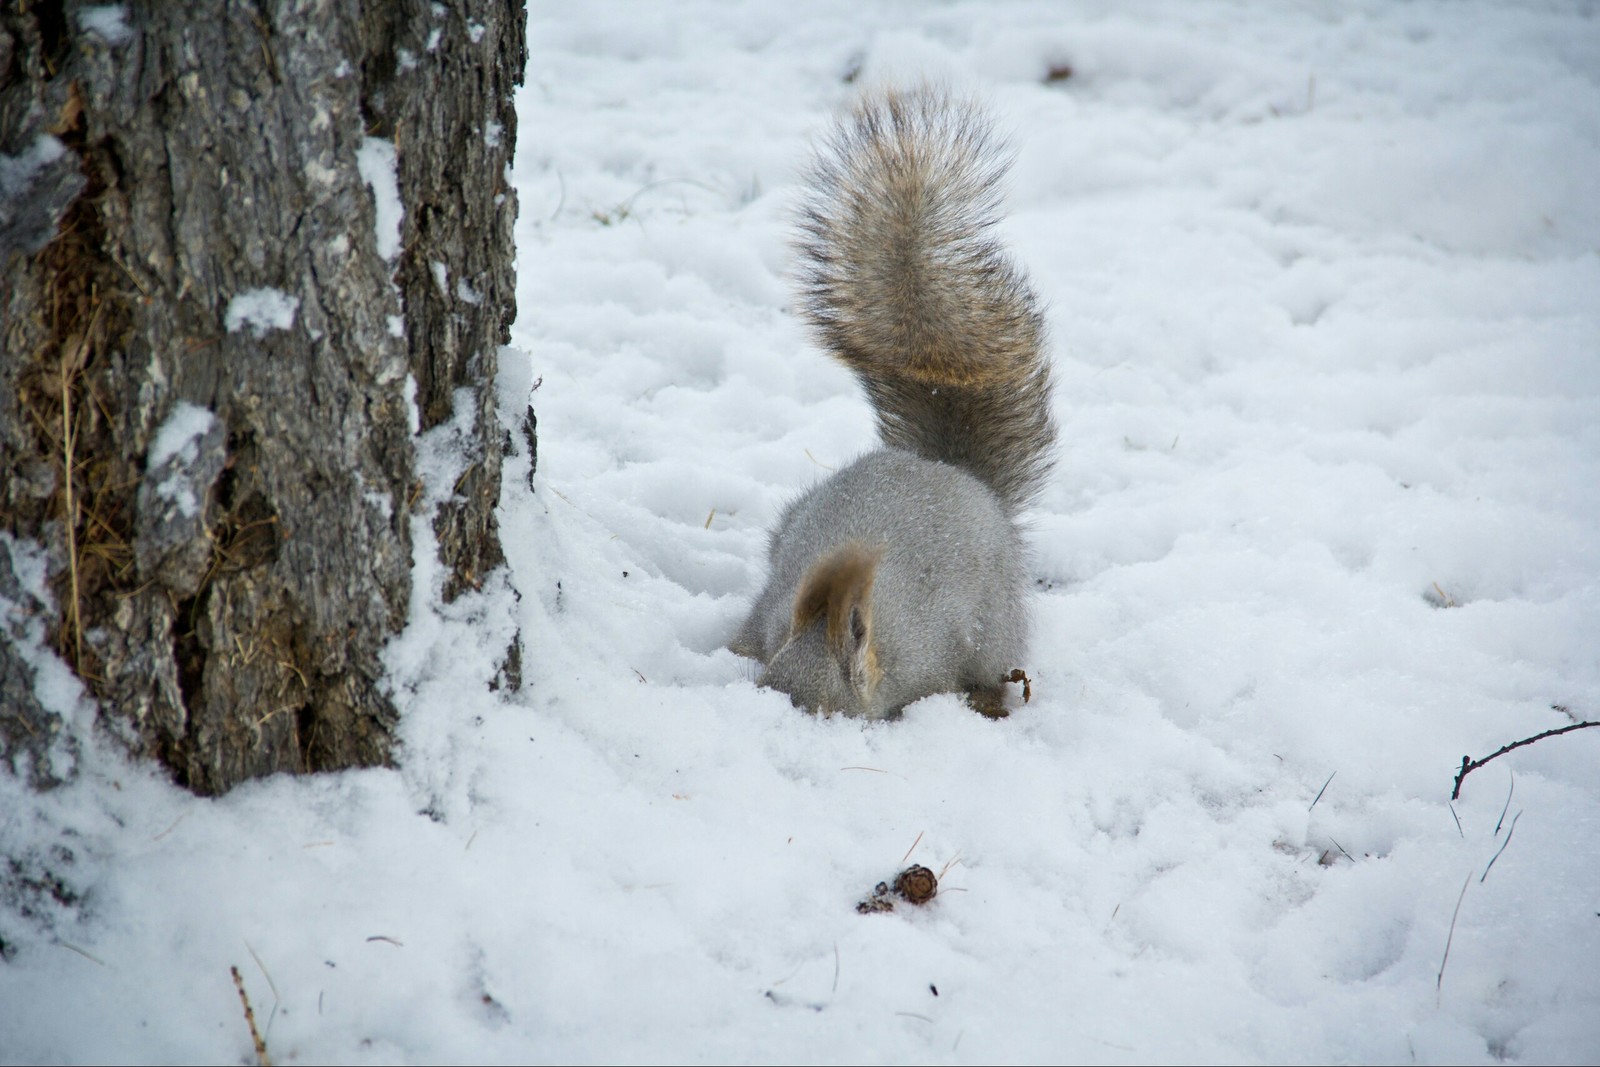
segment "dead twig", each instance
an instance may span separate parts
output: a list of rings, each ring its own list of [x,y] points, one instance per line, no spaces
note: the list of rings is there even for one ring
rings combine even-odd
[[[1589,727],[1600,726],[1600,721],[1582,721],[1563,727],[1550,730],[1509,744],[1479,760],[1474,760],[1467,756],[1463,755],[1461,768],[1454,780],[1454,786],[1450,799],[1455,800],[1459,798],[1463,781],[1466,775],[1496,758],[1522,746],[1547,738]]]
[[[237,966],[230,966],[230,972],[242,1004],[245,1018],[253,1040],[258,1061],[261,1067],[271,1067],[271,1061],[264,1040],[257,1027],[250,1002]]]

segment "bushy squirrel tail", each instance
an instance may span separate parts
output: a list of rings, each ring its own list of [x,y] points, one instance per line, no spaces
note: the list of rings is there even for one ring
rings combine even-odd
[[[990,486],[1010,513],[1020,509],[1039,491],[1050,469],[1055,428],[1049,409],[1049,370],[1043,352],[1043,321],[1032,289],[991,232],[1000,215],[1000,184],[1011,159],[981,108],[934,87],[869,94],[844,116],[821,146],[808,177],[797,237],[802,312],[817,330],[824,345],[860,378],[875,409],[883,443],[967,469]]]

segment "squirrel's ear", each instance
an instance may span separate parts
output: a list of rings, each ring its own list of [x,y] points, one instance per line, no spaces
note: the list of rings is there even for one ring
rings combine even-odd
[[[871,633],[871,610],[870,595],[881,550],[853,541],[838,547],[812,565],[800,583],[795,597],[790,634],[798,634],[820,619],[824,620],[826,641],[831,647],[848,654],[865,642],[869,642]]]
[[[872,590],[882,549],[851,541],[835,549],[812,565],[797,589],[791,626],[791,638],[821,621],[826,647],[855,695],[859,712],[866,710],[881,676],[873,634]]]

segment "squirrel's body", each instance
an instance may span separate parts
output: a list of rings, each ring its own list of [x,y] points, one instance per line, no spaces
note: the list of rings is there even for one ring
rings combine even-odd
[[[760,684],[782,690],[806,708],[882,718],[931,693],[966,690],[987,714],[1001,714],[1000,685],[1024,653],[1027,629],[1025,552],[1016,517],[1048,473],[1054,437],[1041,323],[1032,292],[988,232],[997,218],[997,184],[1006,166],[980,110],[930,88],[865,98],[840,124],[814,166],[801,224],[802,308],[831,352],[857,374],[875,407],[883,445],[795,499],[771,533],[769,581],[732,644],[733,650],[763,661]]]

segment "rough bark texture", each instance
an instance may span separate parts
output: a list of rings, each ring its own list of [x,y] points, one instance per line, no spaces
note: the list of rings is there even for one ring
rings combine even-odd
[[[521,0],[426,3],[338,0],[124,4],[121,17],[59,1],[0,5],[0,529],[46,547],[55,645],[99,700],[104,720],[137,751],[158,757],[189,788],[214,793],[258,775],[386,762],[396,715],[380,684],[380,649],[407,617],[415,474],[406,373],[414,375],[423,430],[467,402],[475,415],[476,455],[435,524],[457,593],[501,560],[494,521],[501,439],[493,408],[495,355],[514,313],[511,230],[516,202],[503,180],[515,133],[510,94],[524,63]],[[49,713],[32,700],[15,714],[8,693],[32,677],[15,640],[23,598],[0,596],[0,757],[29,759],[36,781],[49,782]],[[405,215],[399,256],[386,262],[374,237],[374,195],[358,171],[357,154],[369,136],[394,143]]]
[[[513,91],[522,81],[526,61],[523,0],[484,0],[450,4],[448,15],[437,2],[368,0],[365,25],[364,102],[370,135],[394,140],[399,147],[399,185],[406,212],[403,256],[395,276],[407,311],[408,340],[423,431],[450,420],[459,402],[472,408],[475,443],[453,497],[434,518],[441,555],[452,568],[445,599],[480,585],[484,574],[503,562],[494,510],[498,502],[503,434],[495,409],[494,381],[499,346],[508,343],[515,314],[514,257],[515,193],[506,180],[517,130]]]

